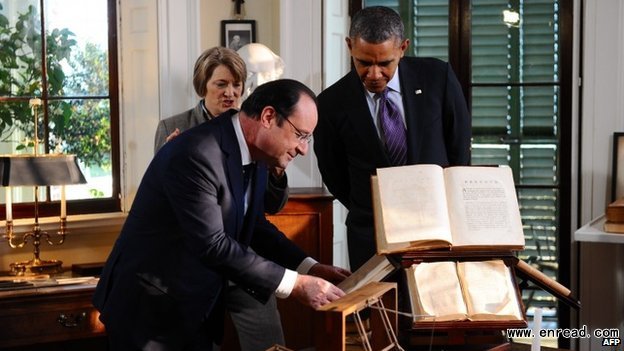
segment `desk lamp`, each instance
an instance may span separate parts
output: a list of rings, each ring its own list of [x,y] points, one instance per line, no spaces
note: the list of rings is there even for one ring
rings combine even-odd
[[[34,154],[0,155],[0,176],[1,186],[5,187],[6,201],[6,232],[4,236],[11,248],[21,248],[32,240],[34,256],[32,260],[10,263],[11,275],[24,275],[48,273],[58,273],[62,271],[62,261],[56,260],[41,260],[40,255],[40,245],[42,238],[51,245],[60,245],[64,242],[67,231],[67,226],[65,185],[82,184],[87,183],[78,165],[76,155],[54,154],[37,155],[38,144],[37,131],[37,108],[42,102],[38,99],[31,99],[30,104],[35,115]],[[39,215],[38,186],[61,186],[60,223],[59,229],[55,235],[42,231],[39,222]],[[19,234],[13,232],[12,199],[12,187],[20,187],[23,186],[34,186],[34,223],[31,231]],[[55,243],[53,236],[59,239]]]

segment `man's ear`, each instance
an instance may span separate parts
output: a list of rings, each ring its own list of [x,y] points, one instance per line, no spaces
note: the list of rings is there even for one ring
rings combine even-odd
[[[401,56],[402,57],[403,57],[405,53],[409,46],[410,41],[408,40],[410,39],[406,39],[400,44]]]
[[[271,128],[270,127],[273,122],[271,121],[276,121],[277,114],[275,109],[271,106],[265,106],[261,112],[260,117],[260,121],[263,127],[267,128]]]

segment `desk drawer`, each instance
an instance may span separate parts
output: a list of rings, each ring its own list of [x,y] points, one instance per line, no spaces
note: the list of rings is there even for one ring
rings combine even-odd
[[[45,296],[23,296],[0,301],[0,347],[7,347],[86,338],[104,335],[104,327],[98,319],[99,313],[91,304],[92,291],[85,293],[53,294]]]

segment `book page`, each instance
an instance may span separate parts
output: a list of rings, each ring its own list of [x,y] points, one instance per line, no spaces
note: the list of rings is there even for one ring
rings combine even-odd
[[[436,165],[414,165],[401,167],[381,168],[377,170],[378,195],[381,214],[381,225],[385,235],[385,239],[389,244],[425,240],[444,240],[450,242],[450,227],[446,202],[443,169]]]
[[[454,247],[467,246],[479,247],[504,246],[510,249],[523,249],[525,242],[520,213],[511,168],[507,167],[486,167],[462,166],[460,167],[450,167],[445,170],[448,203]]]
[[[457,271],[461,283],[468,312],[468,318],[472,320],[522,320],[523,318],[511,273],[509,269],[502,260],[492,260],[488,261],[471,261],[459,262],[457,266]]]
[[[371,282],[379,282],[385,278],[395,270],[394,265],[383,255],[375,255],[363,265],[344,280],[336,286],[347,294]]]
[[[407,279],[411,304],[415,322],[424,321],[439,321],[462,320],[466,319],[467,315],[467,311],[463,297],[456,269],[456,263],[453,261],[445,261],[443,262],[435,262],[415,264],[406,269]]]

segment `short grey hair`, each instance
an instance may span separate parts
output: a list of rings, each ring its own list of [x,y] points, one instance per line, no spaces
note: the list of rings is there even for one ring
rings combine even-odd
[[[404,26],[399,14],[390,8],[381,6],[365,7],[357,12],[352,19],[349,34],[350,39],[360,38],[369,43],[378,44],[393,39],[400,41],[404,41]]]

